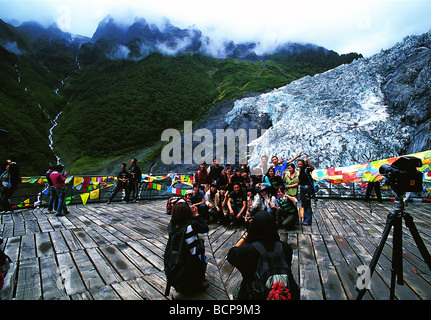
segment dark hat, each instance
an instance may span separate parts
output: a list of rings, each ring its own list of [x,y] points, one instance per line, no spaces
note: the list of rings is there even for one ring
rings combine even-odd
[[[264,185],[262,185],[260,189],[258,191],[260,194],[262,191],[269,192],[270,188]]]

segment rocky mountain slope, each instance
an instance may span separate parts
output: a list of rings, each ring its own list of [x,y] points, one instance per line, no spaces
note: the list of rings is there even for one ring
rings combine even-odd
[[[343,166],[431,149],[431,32],[421,35],[408,37],[389,50],[385,50],[367,59],[361,59],[312,77],[305,77],[268,93],[236,101],[232,109],[226,114],[225,119],[227,125],[239,118],[268,115],[273,125],[258,139],[252,142],[254,150],[249,159],[250,164],[255,165],[259,163],[261,154],[290,157],[301,151],[307,155],[312,163],[321,168]]]

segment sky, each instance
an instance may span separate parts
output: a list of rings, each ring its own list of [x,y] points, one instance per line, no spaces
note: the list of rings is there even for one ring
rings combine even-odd
[[[193,25],[207,35],[216,39],[230,39],[236,42],[255,41],[267,46],[272,46],[289,41],[296,42],[313,43],[340,53],[358,52],[367,57],[389,48],[409,35],[426,33],[431,30],[431,0],[327,0],[323,1],[307,0],[294,1],[288,0],[267,0],[263,1],[237,0],[53,0],[0,0],[0,19],[15,25],[25,21],[34,20],[46,25],[56,23],[64,32],[92,37],[100,21],[109,15],[120,22],[132,24],[136,17],[145,19],[160,26],[166,17],[173,25],[184,29]]]

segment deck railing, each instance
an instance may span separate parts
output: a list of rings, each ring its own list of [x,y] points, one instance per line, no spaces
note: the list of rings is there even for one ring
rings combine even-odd
[[[67,181],[66,202],[70,205],[93,203],[106,203],[108,200],[116,184],[116,179],[111,176],[93,176],[82,175],[78,176],[74,176]],[[141,183],[139,185],[138,200],[167,199],[175,194],[179,195],[184,194],[187,189],[192,189],[192,182],[190,174],[170,174],[166,175],[154,176],[143,175]],[[12,205],[16,208],[31,207],[36,206],[47,207],[49,200],[48,186],[45,177],[37,177],[23,178],[23,182],[14,193],[11,199]],[[366,190],[366,183],[348,183],[335,184],[325,181],[317,181],[318,190],[315,198],[364,199]],[[418,192],[411,195],[411,198],[420,201],[431,197],[429,191],[431,186],[429,182],[424,182],[423,192]],[[383,199],[394,199],[395,193],[388,187],[382,184],[381,189]],[[118,193],[113,201],[121,201],[124,195],[124,191]],[[374,193],[371,193],[371,199],[375,198]]]

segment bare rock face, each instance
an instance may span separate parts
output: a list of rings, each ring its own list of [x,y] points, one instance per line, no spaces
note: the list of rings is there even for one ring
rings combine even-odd
[[[250,117],[255,119],[262,115],[268,115],[273,126],[251,144],[253,152],[250,156],[249,163],[257,166],[262,155],[291,157],[302,151],[319,167],[347,166],[368,161],[431,149],[430,130],[431,112],[431,32],[418,36],[409,36],[389,50],[385,50],[369,58],[357,60],[348,65],[344,65],[313,77],[306,77],[293,82],[288,85],[260,95],[246,98],[236,101],[233,108],[226,115],[226,124]]]

